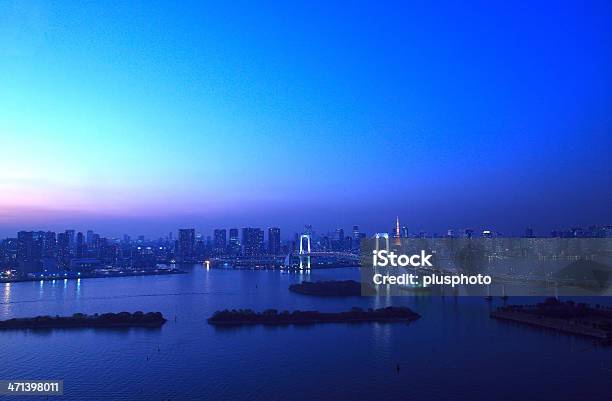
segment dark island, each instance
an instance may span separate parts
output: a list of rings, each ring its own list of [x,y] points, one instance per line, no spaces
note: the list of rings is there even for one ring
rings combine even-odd
[[[492,318],[516,322],[533,326],[537,326],[562,332],[595,338],[605,343],[612,343],[612,308],[597,305],[592,307],[584,303],[577,303],[570,301],[562,302],[552,297],[535,305],[514,305],[504,306],[491,313]]]
[[[279,312],[273,308],[259,313],[249,309],[216,311],[212,317],[208,319],[208,324],[219,325],[251,325],[255,324],[274,325],[301,324],[336,323],[394,322],[409,322],[419,319],[420,315],[405,307],[387,307],[385,308],[364,310],[360,308],[353,308],[348,312],[327,313],[315,311],[295,311],[291,312],[287,311]]]
[[[167,321],[160,312],[154,312],[144,313],[139,311],[134,313],[125,312],[88,315],[80,313],[76,313],[71,316],[40,316],[32,318],[15,318],[3,321],[0,321],[0,330],[23,329],[44,329],[67,328],[108,328],[131,327],[159,327]]]
[[[306,295],[323,296],[361,296],[361,284],[352,280],[345,280],[343,281],[323,281],[311,282],[305,281],[298,284],[293,284],[288,287],[290,291]]]

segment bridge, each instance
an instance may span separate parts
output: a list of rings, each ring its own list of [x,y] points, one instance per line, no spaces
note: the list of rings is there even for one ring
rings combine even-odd
[[[283,268],[287,269],[308,270],[312,268],[339,267],[346,266],[358,266],[360,262],[360,256],[351,252],[333,251],[312,251],[311,238],[310,234],[301,234],[299,241],[299,248],[298,252],[290,252],[285,258],[284,264]]]

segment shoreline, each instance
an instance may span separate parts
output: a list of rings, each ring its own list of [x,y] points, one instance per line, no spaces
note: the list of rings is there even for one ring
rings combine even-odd
[[[123,277],[151,276],[162,275],[185,274],[188,272],[178,269],[157,269],[153,270],[140,270],[136,271],[128,270],[110,271],[103,273],[59,274],[53,276],[33,277],[23,277],[7,279],[8,278],[0,278],[0,283],[9,283],[28,282],[45,281],[68,280],[91,279],[100,278]]]

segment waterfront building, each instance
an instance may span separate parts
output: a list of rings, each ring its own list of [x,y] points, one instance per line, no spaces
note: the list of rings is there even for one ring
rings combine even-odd
[[[41,270],[42,245],[40,239],[34,237],[34,232],[30,231],[19,231],[17,238],[17,257],[18,269],[21,273],[25,274],[33,272],[37,272]]]
[[[213,250],[213,254],[218,255],[222,255],[226,253],[227,247],[227,233],[226,229],[215,229],[214,231]]]
[[[255,228],[247,227],[242,229],[242,238],[243,254],[246,256],[256,256],[261,255],[263,248],[264,236],[263,231],[259,228]]]
[[[239,254],[241,246],[239,236],[239,230],[236,228],[231,228],[229,231],[229,246],[228,248],[229,254],[235,256]]]
[[[195,244],[195,229],[179,229],[178,250],[178,256],[185,258],[191,258],[194,256]]]
[[[82,232],[78,232],[76,239],[76,257],[79,258],[83,258],[84,256],[85,243],[84,242],[84,236]]]
[[[280,237],[280,228],[273,227],[268,229],[268,254],[272,255],[276,255],[280,254],[280,244],[281,246]]]

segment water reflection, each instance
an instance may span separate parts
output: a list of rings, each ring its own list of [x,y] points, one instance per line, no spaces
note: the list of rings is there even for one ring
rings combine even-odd
[[[375,346],[378,352],[382,352],[389,353],[391,345],[392,327],[390,324],[382,324],[376,323],[372,325],[374,335],[373,338]]]
[[[11,283],[5,283],[3,287],[3,293],[2,300],[3,298],[2,310],[2,314],[7,316],[10,315],[11,311]]]
[[[80,301],[81,297],[81,280],[79,277],[76,281],[75,291],[76,293],[76,300],[79,301]]]
[[[6,282],[4,286],[3,297],[4,304],[10,302],[11,287],[11,283]]]

